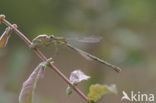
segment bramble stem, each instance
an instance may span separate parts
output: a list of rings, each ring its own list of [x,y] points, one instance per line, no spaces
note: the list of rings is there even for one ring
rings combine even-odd
[[[74,90],[87,102],[88,102],[88,98],[85,96],[83,92],[76,87],[72,85],[72,84],[64,74],[57,68],[54,64],[50,63],[51,70],[52,68],[66,83],[73,87]],[[18,35],[20,37],[30,46],[31,45],[31,41],[21,32],[16,28],[8,21],[5,19],[3,19],[2,22],[13,29]],[[48,60],[46,56],[37,48],[32,49],[36,52],[36,53],[43,61],[47,61]]]

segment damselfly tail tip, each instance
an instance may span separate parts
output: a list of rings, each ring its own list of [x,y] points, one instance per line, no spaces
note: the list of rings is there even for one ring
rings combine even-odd
[[[112,68],[117,72],[121,72],[121,68],[117,67]]]

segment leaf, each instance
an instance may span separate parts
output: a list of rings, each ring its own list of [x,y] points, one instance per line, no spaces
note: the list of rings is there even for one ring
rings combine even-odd
[[[33,99],[34,91],[36,87],[37,82],[39,78],[43,78],[43,77],[45,70],[46,67],[44,63],[43,62],[39,64],[29,77],[23,84],[23,86],[19,96],[19,103],[32,103],[33,100],[31,99]]]
[[[9,39],[11,34],[13,30],[12,28],[8,27],[7,27],[4,32],[0,38],[0,47],[5,47],[7,44],[8,42],[8,38]],[[15,24],[11,25],[15,28],[17,28],[17,25]]]
[[[70,76],[70,80],[73,84],[77,84],[82,81],[85,80],[87,80],[91,77],[86,75],[80,70],[76,70],[72,72]]]
[[[19,96],[19,103],[32,103],[33,99],[34,92],[36,87],[37,81],[40,79],[38,78],[43,78],[45,72],[45,68],[50,65],[48,64],[50,63],[54,63],[52,59],[53,58],[49,58],[49,59],[46,60],[48,61],[41,62],[32,73],[29,77],[23,84],[23,86]]]
[[[103,95],[111,93],[115,93],[116,95],[117,92],[116,85],[114,85],[114,84],[109,86],[105,85],[95,84],[96,85],[91,85],[89,91],[88,97],[89,103],[93,103],[100,99]]]
[[[72,89],[74,89],[70,86],[69,85],[66,89],[66,93],[68,94],[69,97],[72,93]]]
[[[71,73],[70,77],[70,81],[73,85],[73,86],[77,86],[77,84],[85,80],[87,80],[91,77],[86,75],[80,70],[76,70],[72,72]],[[73,90],[72,86],[69,86],[68,86],[66,90],[66,92],[68,95],[69,97],[72,93],[72,89]]]
[[[12,28],[8,27],[6,29],[0,38],[0,47],[5,47],[8,42],[8,40],[12,31]]]

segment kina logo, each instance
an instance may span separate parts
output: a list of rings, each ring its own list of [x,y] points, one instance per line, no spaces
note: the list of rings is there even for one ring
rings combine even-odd
[[[154,94],[148,94],[142,93],[139,91],[136,93],[133,91],[132,90],[129,96],[125,91],[122,91],[123,97],[122,95],[121,101],[125,101],[123,100],[138,102],[136,101],[148,103],[152,102],[152,103],[156,100],[155,99],[154,96],[155,98]]]

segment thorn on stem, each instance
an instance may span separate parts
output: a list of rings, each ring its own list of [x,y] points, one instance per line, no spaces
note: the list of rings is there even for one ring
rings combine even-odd
[[[0,17],[0,22],[1,24],[4,18],[5,20],[5,15],[1,14]]]
[[[15,28],[13,29],[17,29],[19,27],[15,24],[11,25]]]

